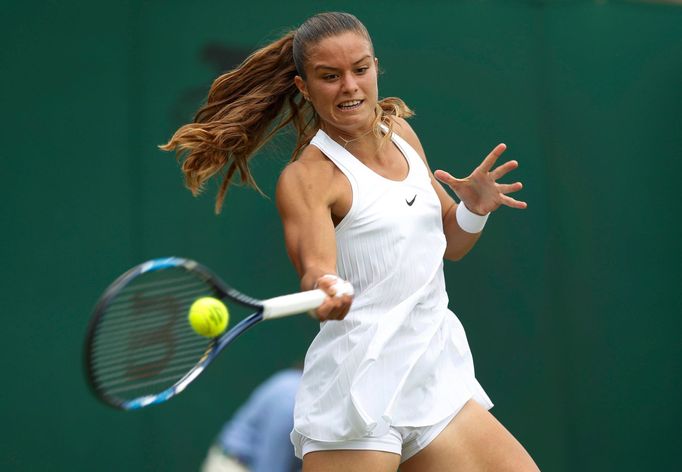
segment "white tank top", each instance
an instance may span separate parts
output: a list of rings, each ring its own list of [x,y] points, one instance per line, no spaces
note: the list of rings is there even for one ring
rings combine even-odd
[[[298,434],[320,441],[337,441],[385,434],[390,426],[424,426],[434,424],[455,412],[473,396],[489,409],[492,405],[475,378],[469,348],[460,322],[449,309],[443,274],[443,257],[446,245],[443,229],[440,203],[423,160],[407,142],[394,133],[390,137],[410,165],[408,175],[402,182],[385,178],[368,168],[320,129],[311,142],[345,174],[352,188],[352,204],[348,213],[336,227],[337,269],[339,276],[353,283],[355,295],[351,309],[345,320],[324,322],[307,353],[302,383],[297,396],[293,441]]]

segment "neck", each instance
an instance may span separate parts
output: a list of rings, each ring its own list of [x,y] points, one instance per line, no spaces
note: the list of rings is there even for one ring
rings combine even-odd
[[[345,148],[347,148],[370,135],[374,130],[372,126],[368,129],[355,136],[350,135],[342,132],[341,131],[325,129],[323,126],[323,130],[331,137]]]

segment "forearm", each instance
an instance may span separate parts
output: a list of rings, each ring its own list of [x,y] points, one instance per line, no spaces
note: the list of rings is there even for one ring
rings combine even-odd
[[[461,228],[457,220],[456,212],[457,204],[453,203],[444,214],[443,221],[443,227],[447,245],[444,257],[445,259],[455,261],[462,259],[474,246],[480,237],[481,232],[475,233],[471,233],[466,231]]]
[[[334,175],[322,160],[305,163],[302,156],[298,161],[291,164],[284,170],[277,185],[276,198],[283,225],[285,241],[287,252],[299,275],[301,290],[305,291],[318,288],[326,292],[328,296],[315,311],[316,317],[321,321],[344,319],[349,310],[352,302],[352,287],[338,286],[339,281],[332,277],[324,278],[324,274],[336,275],[336,247],[335,232],[331,210],[334,203],[339,197],[335,193],[330,193],[330,189],[335,188],[333,180]],[[321,162],[325,165],[315,165]]]

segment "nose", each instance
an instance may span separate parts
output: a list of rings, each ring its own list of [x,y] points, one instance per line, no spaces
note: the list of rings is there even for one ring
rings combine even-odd
[[[346,73],[343,77],[342,84],[342,88],[344,92],[354,92],[358,90],[358,85],[356,79],[352,73]]]

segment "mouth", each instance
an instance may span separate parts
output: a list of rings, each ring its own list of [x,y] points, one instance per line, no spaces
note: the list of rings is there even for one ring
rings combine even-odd
[[[345,101],[338,104],[337,106],[340,110],[347,111],[351,111],[356,109],[360,107],[364,101],[365,100],[348,100],[350,101]]]

